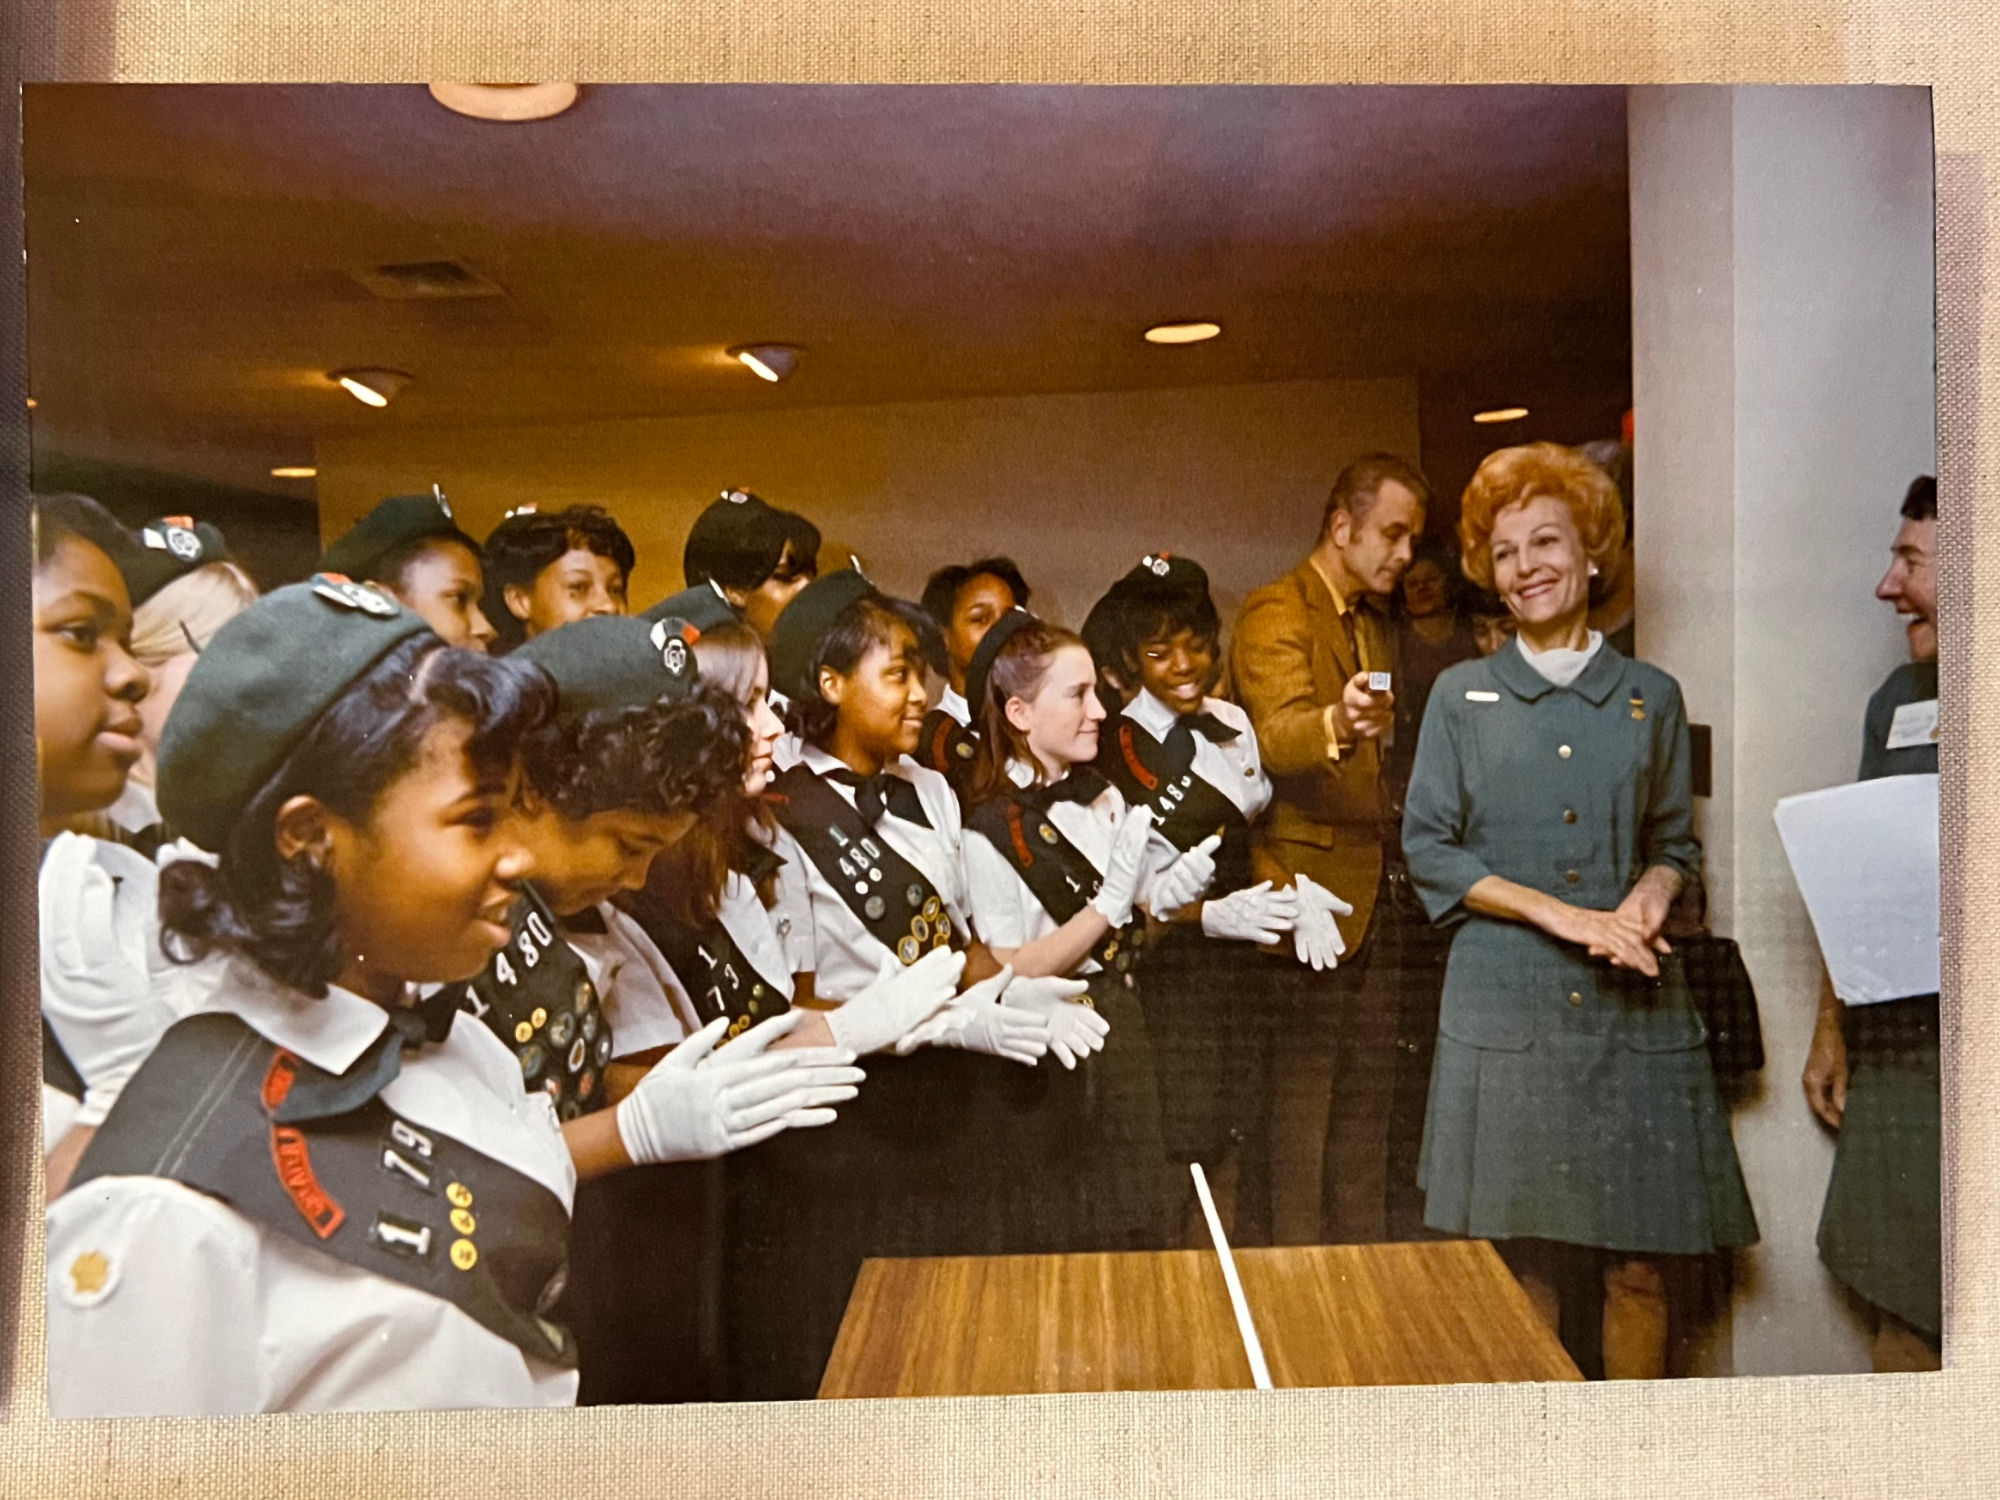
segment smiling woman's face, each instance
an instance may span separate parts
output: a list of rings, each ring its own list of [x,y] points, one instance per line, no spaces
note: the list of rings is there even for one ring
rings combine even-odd
[[[1589,561],[1571,509],[1560,500],[1547,496],[1536,496],[1500,511],[1494,520],[1490,549],[1495,590],[1518,623],[1544,627],[1584,616],[1588,606]]]

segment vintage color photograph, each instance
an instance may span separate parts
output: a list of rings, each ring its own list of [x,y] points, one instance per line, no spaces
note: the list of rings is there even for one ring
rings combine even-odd
[[[49,1409],[66,1417],[1917,1371],[1941,1367],[1936,331],[1931,96],[1912,87],[1139,87],[456,84],[28,86],[24,98]]]

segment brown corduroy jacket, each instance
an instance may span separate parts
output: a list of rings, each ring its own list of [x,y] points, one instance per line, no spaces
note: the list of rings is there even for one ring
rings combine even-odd
[[[1384,814],[1379,743],[1367,740],[1341,749],[1337,760],[1329,754],[1324,708],[1338,701],[1348,679],[1361,670],[1393,670],[1394,640],[1384,621],[1373,610],[1362,607],[1355,620],[1362,660],[1349,648],[1332,592],[1309,560],[1249,595],[1238,614],[1229,658],[1234,695],[1251,717],[1263,763],[1274,783],[1274,802],[1260,828],[1256,853],[1260,876],[1284,882],[1302,871],[1355,907],[1339,924],[1350,952],[1357,950],[1372,915],[1383,860]]]

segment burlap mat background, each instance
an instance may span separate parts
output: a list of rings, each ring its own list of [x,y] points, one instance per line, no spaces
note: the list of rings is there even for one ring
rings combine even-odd
[[[1978,0],[1646,4],[1633,0],[1346,0],[496,0],[8,0],[0,84],[31,81],[420,81],[434,77],[589,80],[1180,82],[1896,82],[1934,85],[1939,169],[1940,477],[1952,501],[1945,524],[1947,1017],[1958,1026],[1946,1066],[1949,1371],[1941,1376],[1750,1379],[1651,1385],[1135,1396],[211,1422],[53,1423],[44,1415],[38,1183],[32,1106],[0,1122],[0,1226],[21,1245],[0,1279],[0,1337],[20,1347],[0,1422],[0,1495],[30,1497],[207,1495],[872,1496],[1306,1494],[1335,1496],[2000,1495],[2000,1245],[1996,1245],[2000,964],[2000,807],[1977,773],[1994,763],[2000,580],[1976,563],[2000,538],[1991,500],[2000,426],[1980,398],[2000,364],[2000,312],[1987,267],[1994,233],[2000,7]],[[0,1085],[9,1099],[33,1099],[33,795],[27,657],[24,387],[17,129],[11,121],[0,207],[0,504],[6,507],[0,580],[0,985]]]

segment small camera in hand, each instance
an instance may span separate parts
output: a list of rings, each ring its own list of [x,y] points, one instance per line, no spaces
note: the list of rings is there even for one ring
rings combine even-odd
[[[1384,671],[1370,671],[1368,675],[1367,689],[1372,694],[1381,694],[1390,692],[1392,687],[1392,674]]]

